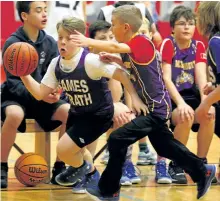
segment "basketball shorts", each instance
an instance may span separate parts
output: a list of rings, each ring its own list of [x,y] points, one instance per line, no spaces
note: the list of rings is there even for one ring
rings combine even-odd
[[[29,97],[15,97],[12,95],[7,94],[9,93],[4,93],[3,95],[2,93],[1,112],[1,120],[4,121],[6,117],[5,110],[7,106],[13,105],[17,105],[21,107],[23,109],[25,116],[23,120],[18,129],[21,133],[26,131],[26,119],[35,119],[42,129],[46,132],[52,131],[53,130],[61,125],[61,122],[57,120],[52,120],[52,116],[61,105],[66,104],[66,102],[62,100],[59,100],[58,102],[51,104],[47,103],[43,101],[38,101],[31,96]],[[28,98],[28,101],[23,100]]]
[[[114,114],[114,108],[112,104],[111,108],[106,109],[102,114],[98,113],[93,114],[89,114],[77,115],[73,113],[69,112],[69,114],[67,122],[66,131],[67,133],[74,142],[81,148],[91,143],[97,139],[108,130],[112,127],[113,123],[112,119]]]

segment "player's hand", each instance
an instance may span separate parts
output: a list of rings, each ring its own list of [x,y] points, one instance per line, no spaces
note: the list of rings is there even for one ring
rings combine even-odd
[[[133,96],[133,97],[131,96],[132,101],[132,105],[133,111],[136,115],[137,116],[141,114],[142,113],[143,113],[145,117],[149,112],[148,108],[138,96]]]
[[[207,95],[212,92],[215,88],[215,86],[213,86],[211,82],[208,82],[205,86],[203,90],[204,94]]]
[[[120,65],[123,65],[122,59],[118,56],[114,54],[104,52],[100,52],[99,55],[100,60],[103,62],[110,63],[110,62],[114,62]]]
[[[114,124],[114,128],[116,128],[120,127],[129,122],[133,119],[135,118],[134,112],[133,114],[132,111],[125,105],[123,103],[117,102],[118,103],[114,103],[114,115],[113,120]]]
[[[74,42],[75,45],[79,47],[88,47],[89,45],[89,38],[86,37],[81,33],[75,30],[74,29],[74,34],[71,34],[69,38],[70,38],[72,42]]]
[[[44,101],[51,104],[58,102],[60,98],[61,92],[59,88],[58,88],[53,91],[53,92],[43,99],[43,101]]]
[[[177,107],[177,109],[179,117],[178,121],[182,123],[187,120],[188,121],[192,121],[194,117],[194,111],[188,104],[184,103],[180,104]]]

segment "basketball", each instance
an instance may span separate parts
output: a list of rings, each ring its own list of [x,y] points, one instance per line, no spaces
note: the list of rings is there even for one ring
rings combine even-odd
[[[31,45],[25,42],[16,42],[9,46],[6,50],[3,57],[3,62],[4,66],[8,72],[15,76],[23,76],[31,74],[37,67],[39,58],[38,54],[35,48]]]
[[[35,186],[40,183],[41,183],[47,178],[48,174],[48,167],[47,163],[43,157],[34,153],[28,153],[24,154],[17,159],[14,169],[15,175],[18,181],[26,186]]]

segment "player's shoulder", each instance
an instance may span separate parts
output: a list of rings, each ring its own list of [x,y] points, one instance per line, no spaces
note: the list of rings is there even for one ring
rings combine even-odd
[[[60,58],[60,56],[56,56],[58,57],[53,58],[50,63],[50,65],[54,65],[55,66]]]
[[[203,42],[198,40],[195,40],[195,41],[197,48],[200,47],[206,48],[205,47],[205,46]]]
[[[216,35],[218,36],[213,36],[209,41],[209,46],[220,46],[220,36]]]
[[[162,42],[160,46],[160,48],[161,52],[164,48],[174,48],[173,42],[170,37],[166,37],[168,38],[165,38]]]
[[[99,62],[99,56],[100,55],[96,54],[90,52],[86,55],[85,60],[85,64],[92,64],[97,62],[98,60]]]

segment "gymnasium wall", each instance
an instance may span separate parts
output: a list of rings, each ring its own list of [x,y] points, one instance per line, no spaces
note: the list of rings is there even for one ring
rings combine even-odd
[[[154,6],[155,6],[155,9],[158,14],[158,22],[157,20],[158,29],[161,34],[163,38],[168,36],[170,33],[170,29],[168,19],[169,21],[169,16],[172,11],[174,7],[180,4],[183,4],[192,8],[195,9],[198,4],[198,2],[193,1],[195,2],[190,1],[186,2],[182,1],[157,1]],[[15,31],[21,24],[16,14],[15,9],[14,1],[3,1],[5,2],[0,2],[1,6],[1,44],[1,48],[4,44],[5,40],[9,37],[11,33]],[[90,23],[96,20],[97,15],[99,11],[102,6],[109,5],[114,3],[114,1],[87,1],[87,22]],[[1,83],[5,80],[5,76],[2,65],[2,58],[1,60]],[[207,45],[206,41],[200,36],[199,35],[197,31],[196,30],[194,38],[200,40],[202,40]]]

